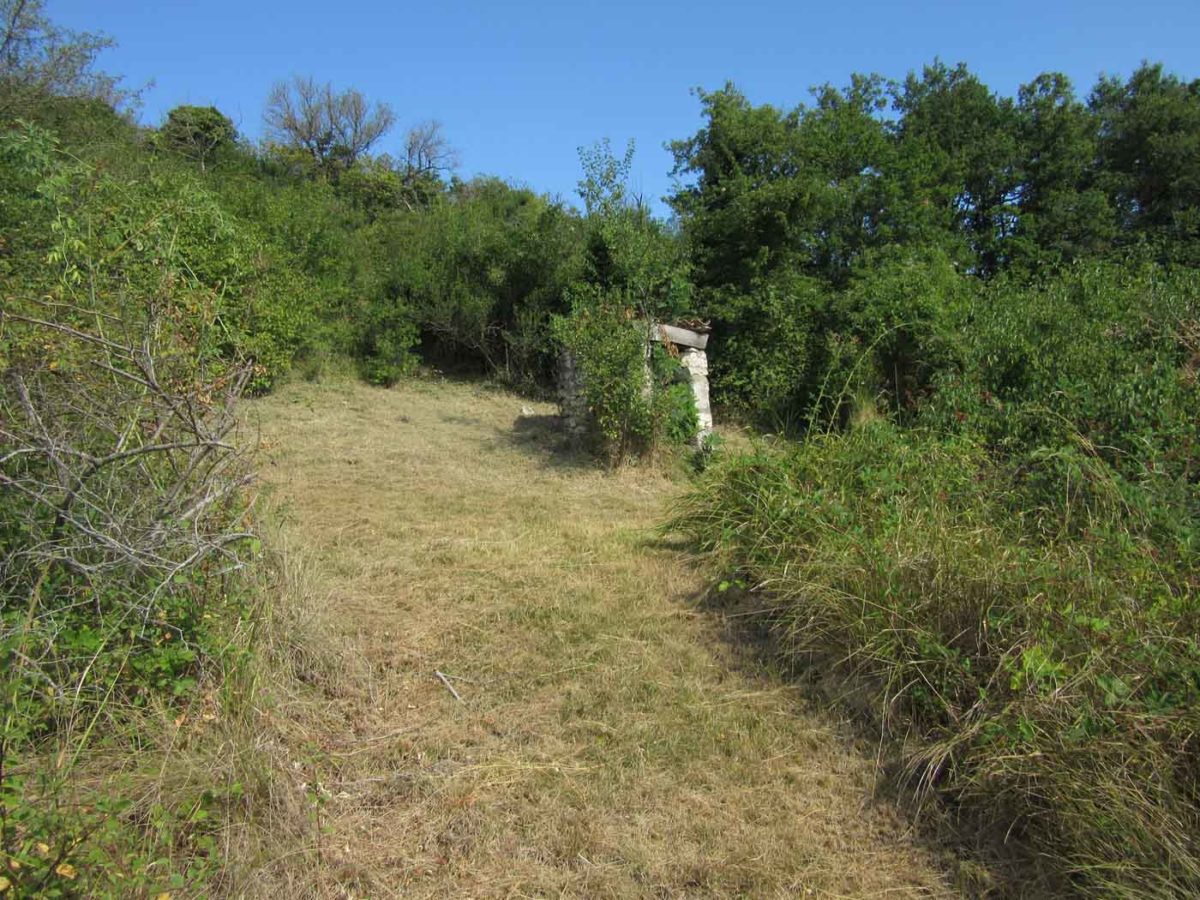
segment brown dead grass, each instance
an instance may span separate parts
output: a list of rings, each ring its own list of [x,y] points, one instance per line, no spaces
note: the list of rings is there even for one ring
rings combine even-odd
[[[828,715],[811,711],[797,691],[753,668],[722,637],[721,623],[694,603],[704,579],[679,555],[650,536],[678,485],[648,469],[606,474],[553,453],[551,408],[486,388],[415,382],[387,391],[346,383],[293,386],[253,405],[265,442],[264,479],[274,488],[292,583],[286,603],[303,593],[316,607],[296,633],[316,635],[325,649],[310,653],[302,636],[288,642],[271,691],[288,783],[275,790],[304,813],[263,857],[239,870],[235,894],[302,897],[879,897],[936,897],[950,894],[931,854],[919,846],[893,808],[873,798],[874,762]],[[434,675],[450,675],[461,702]]]

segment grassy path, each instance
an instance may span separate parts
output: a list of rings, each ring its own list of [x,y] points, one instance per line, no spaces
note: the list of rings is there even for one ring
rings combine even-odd
[[[703,581],[679,554],[655,545],[647,535],[678,486],[647,471],[608,476],[552,456],[544,428],[553,410],[498,392],[459,385],[412,384],[388,391],[336,384],[295,386],[253,406],[267,445],[264,473],[285,513],[287,541],[305,558],[309,584],[344,649],[347,672],[361,661],[363,676],[326,687],[328,711],[306,726],[295,767],[315,800],[322,833],[318,864],[296,871],[294,896],[541,897],[930,897],[948,894],[931,855],[917,846],[894,811],[871,797],[871,761],[793,690],[751,667],[722,637],[722,622],[692,602]],[[461,701],[435,675],[447,674]]]

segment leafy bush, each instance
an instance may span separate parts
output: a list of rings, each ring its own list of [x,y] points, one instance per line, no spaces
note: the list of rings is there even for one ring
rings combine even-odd
[[[694,442],[699,432],[699,418],[693,390],[688,380],[676,376],[669,371],[673,368],[676,372],[685,371],[668,358],[663,367],[668,369],[660,394],[664,420],[663,432],[667,442],[676,446],[686,446]],[[663,371],[656,366],[656,371]]]
[[[845,287],[837,290],[797,270],[782,268],[754,280],[748,293],[727,287],[708,292],[702,309],[713,319],[713,388],[726,410],[778,431],[799,433],[811,426],[846,422],[857,397],[877,398],[887,408],[909,415],[930,395],[935,378],[960,362],[959,330],[979,288],[977,280],[960,272],[947,254],[936,248],[921,250],[891,248],[866,254]]]
[[[15,288],[0,311],[0,684],[4,712],[0,732],[0,851],[7,862],[4,877],[15,894],[46,896],[113,893],[114,844],[139,843],[138,828],[116,817],[125,808],[116,800],[79,802],[72,785],[77,765],[96,744],[114,738],[136,711],[185,699],[224,651],[223,628],[242,619],[244,598],[238,576],[253,540],[245,525],[247,473],[231,437],[236,424],[235,403],[254,373],[222,355],[222,288],[232,267],[222,255],[222,221],[195,185],[129,184],[62,155],[46,134],[27,127],[0,135],[0,206],[8,216],[18,211],[4,264]],[[200,251],[211,236],[215,257]]]
[[[426,362],[493,375],[523,389],[545,388],[551,381],[556,355],[550,332],[551,317],[566,311],[565,290],[575,277],[579,259],[578,219],[547,199],[491,178],[457,185],[453,192],[421,210],[400,212],[375,222],[365,237],[371,257],[377,260],[375,282],[364,292],[359,316],[364,326],[355,345],[371,369],[376,348],[415,344],[411,326],[415,325]],[[395,365],[381,360],[384,369]]]
[[[716,466],[677,513],[673,525],[763,593],[787,657],[838,661],[862,680],[886,729],[898,739],[913,732],[923,739],[900,747],[907,769],[921,790],[933,789],[978,823],[998,820],[1009,848],[1020,847],[1045,880],[1039,890],[1095,895],[1179,896],[1200,890],[1200,774],[1193,747],[1200,699],[1200,592],[1200,468],[1196,396],[1198,292],[1194,273],[1088,264],[1028,288],[999,281],[973,297],[947,275],[947,291],[920,269],[878,270],[868,296],[876,327],[907,319],[906,359],[927,367],[912,400],[899,403],[894,418],[811,432],[792,451],[758,453]],[[858,371],[886,379],[896,359],[863,353]]]
[[[715,319],[711,368],[713,384],[725,409],[768,427],[782,430],[796,428],[805,422],[818,392],[826,365],[823,329],[828,326],[830,295],[815,279],[786,272],[757,283],[749,295],[724,291],[710,298],[705,311]]]
[[[225,299],[228,352],[251,356],[260,367],[253,388],[265,391],[301,357],[325,353],[351,354],[355,338],[355,293],[362,290],[370,260],[352,235],[353,220],[327,185],[300,183],[275,184],[256,173],[212,174],[207,182],[237,236],[231,251],[237,279],[228,282]]]
[[[937,391],[923,418],[940,429],[977,433],[996,454],[1012,458],[1021,472],[1022,503],[1031,507],[1057,502],[1038,481],[1044,466],[1066,464],[1058,452],[1084,445],[1110,468],[1124,503],[1162,521],[1164,538],[1177,535],[1200,510],[1197,475],[1200,465],[1200,418],[1196,414],[1200,281],[1195,272],[1136,268],[1092,263],[1027,288],[1001,283],[989,288],[978,305],[963,311],[958,342],[962,363],[939,374]]]
[[[410,312],[398,301],[389,305],[382,298],[368,305],[359,324],[359,332],[355,355],[360,361],[359,365],[362,376],[372,384],[390,386],[415,369],[416,360],[413,351],[419,340],[417,327]]]
[[[959,362],[961,352],[960,325],[973,307],[978,283],[960,272],[947,254],[935,247],[923,250],[895,249],[873,253],[854,276],[847,289],[834,300],[827,340],[841,345],[829,347],[827,370],[823,373],[821,399],[814,413],[827,421],[832,416],[845,417],[846,400],[855,394],[880,397],[884,406],[906,418],[928,396],[938,375]]]
[[[597,447],[614,465],[631,456],[642,455],[662,445],[685,446],[694,442],[699,430],[699,416],[687,371],[662,345],[650,343],[649,324],[598,289],[582,287],[573,292],[575,308],[571,315],[554,320],[554,335],[574,361],[591,418]]]
[[[555,336],[574,359],[601,447],[613,462],[623,461],[627,456],[648,450],[654,440],[654,421],[651,382],[647,368],[648,324],[634,320],[630,312],[593,289],[576,292],[576,307],[572,314],[554,321]]]

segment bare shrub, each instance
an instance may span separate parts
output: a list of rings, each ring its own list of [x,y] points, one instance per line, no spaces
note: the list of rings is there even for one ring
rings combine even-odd
[[[222,636],[241,619],[247,599],[239,577],[254,544],[248,524],[250,475],[234,439],[236,403],[250,375],[250,367],[199,363],[172,320],[172,306],[157,299],[122,299],[102,311],[71,303],[25,299],[0,313],[0,341],[5,361],[0,377],[0,683],[5,713],[0,726],[0,851],[18,865],[8,877],[21,892],[38,893],[48,883],[77,871],[72,860],[88,852],[84,845],[100,829],[102,846],[122,824],[125,800],[79,801],[77,762],[91,754],[98,738],[139,741],[128,733],[139,711],[188,697],[208,666],[222,665]],[[121,873],[123,862],[89,867],[88,890]]]

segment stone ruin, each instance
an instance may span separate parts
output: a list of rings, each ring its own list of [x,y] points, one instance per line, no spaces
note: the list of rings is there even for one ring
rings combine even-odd
[[[692,328],[668,325],[658,325],[650,338],[675,348],[682,366],[688,373],[693,396],[696,404],[699,423],[698,441],[702,443],[706,437],[712,433],[714,426],[710,402],[706,348],[709,335],[707,326]]]
[[[650,343],[661,343],[669,347],[687,372],[698,415],[699,430],[697,436],[697,446],[701,447],[706,439],[713,431],[714,426],[709,395],[708,368],[706,350],[709,334],[708,326],[690,322],[691,328],[678,325],[655,324],[649,330],[647,346],[647,380],[649,380]],[[574,358],[569,352],[564,351],[559,358],[558,385],[560,410],[566,433],[572,441],[582,442],[590,429],[590,415],[583,389],[582,377]]]
[[[579,444],[583,443],[589,430],[590,416],[583,388],[582,377],[578,369],[574,355],[564,349],[559,356],[559,361],[557,382],[560,412],[565,432],[572,443]]]

